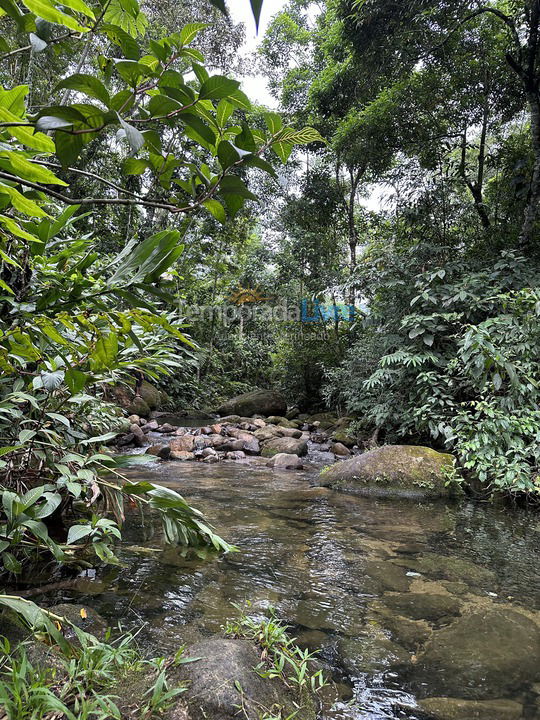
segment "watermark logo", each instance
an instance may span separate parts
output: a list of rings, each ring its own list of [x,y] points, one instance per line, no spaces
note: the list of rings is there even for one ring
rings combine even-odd
[[[359,311],[351,304],[325,303],[317,299],[311,300],[303,299],[298,303],[282,298],[272,303],[268,302],[269,298],[264,297],[258,288],[246,288],[240,287],[231,294],[229,302],[218,305],[190,305],[180,302],[179,311],[188,321],[195,318],[221,320],[225,325],[252,320],[271,322],[285,322],[314,323],[341,322],[352,323],[356,318]]]
[[[258,288],[246,288],[240,287],[233,292],[229,299],[233,304],[240,306],[251,303],[260,303],[265,302],[269,299],[262,295]]]
[[[323,304],[317,299],[314,300],[312,308],[310,310],[307,298],[301,301],[301,321],[305,323],[316,323],[332,321],[337,322],[341,321],[350,322],[354,322],[356,310],[354,305],[338,304]]]

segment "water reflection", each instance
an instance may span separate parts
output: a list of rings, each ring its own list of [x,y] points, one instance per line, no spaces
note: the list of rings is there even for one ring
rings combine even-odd
[[[442,688],[417,676],[415,663],[430,643],[435,646],[440,632],[479,607],[505,623],[505,607],[523,608],[533,629],[540,617],[530,613],[540,605],[540,579],[535,561],[540,545],[538,515],[470,504],[455,505],[402,502],[353,497],[310,486],[310,472],[275,472],[241,465],[202,466],[197,464],[157,463],[135,474],[177,489],[208,516],[226,539],[240,547],[241,553],[206,562],[185,559],[173,547],[157,554],[144,549],[158,545],[159,529],[133,516],[120,556],[125,567],[101,572],[102,592],[88,601],[111,621],[121,618],[127,626],[144,625],[140,641],[163,653],[175,650],[178,645],[217,632],[234,611],[232,604],[250,601],[255,614],[271,606],[288,622],[302,646],[322,648],[322,659],[340,688],[340,700],[324,714],[331,719],[427,718],[416,705],[417,698],[438,696]],[[507,697],[525,704],[535,672],[523,666],[523,687],[509,687],[488,667],[491,685],[482,691],[489,698]],[[69,589],[57,600],[75,596]],[[443,670],[448,659],[438,658]]]

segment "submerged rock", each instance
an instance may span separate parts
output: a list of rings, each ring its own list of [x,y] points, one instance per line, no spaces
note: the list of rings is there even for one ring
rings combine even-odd
[[[453,596],[440,594],[407,592],[408,593],[388,593],[383,596],[382,601],[388,608],[400,614],[415,620],[425,620],[431,622],[435,622],[448,617],[454,617],[460,615],[461,603]]]
[[[339,650],[341,657],[341,661],[345,669],[350,675],[355,676],[359,673],[372,673],[387,669],[391,667],[405,665],[410,663],[410,655],[406,650],[390,640],[381,628],[367,625],[357,637],[347,638],[342,638],[339,643]]]
[[[414,499],[448,497],[451,493],[446,484],[447,477],[446,473],[453,465],[453,457],[425,447],[388,445],[363,454],[333,466],[321,473],[318,479],[318,485],[346,490],[360,495],[384,497],[400,497]]]
[[[394,560],[396,564],[435,579],[442,579],[457,583],[462,582],[472,585],[489,585],[493,586],[496,582],[496,575],[490,570],[462,558],[454,556],[446,556],[434,553],[425,552],[415,557],[405,557]]]
[[[502,699],[487,701],[471,701],[455,698],[440,697],[442,698],[430,698],[419,702],[421,709],[428,713],[435,720],[520,720],[523,715],[523,708],[521,704],[510,700]]]
[[[311,697],[302,698],[303,702],[279,679],[262,679],[254,669],[261,661],[260,653],[251,641],[216,638],[209,638],[192,646],[189,651],[189,656],[198,660],[180,667],[179,679],[187,685],[187,691],[182,697],[187,703],[191,720],[237,720],[239,716],[239,709],[244,720],[257,720],[265,714],[275,717],[288,717],[294,714],[295,720],[315,720],[316,714],[315,705]]]
[[[494,605],[480,609],[473,609],[456,620],[450,625],[434,632],[418,659],[415,676],[423,690],[428,686],[432,695],[434,690],[444,696],[477,699],[497,698],[502,694],[519,688],[540,678],[540,628],[531,618],[513,608],[502,605]]]
[[[275,415],[284,415],[287,409],[287,404],[283,396],[278,392],[271,390],[259,390],[245,394],[235,397],[224,403],[217,409],[217,413],[222,416],[235,415],[245,416],[260,415],[268,416]]]
[[[427,641],[431,634],[432,630],[426,621],[416,621],[397,614],[384,605],[380,601],[376,601],[370,605],[371,616],[372,620],[380,624],[389,631],[393,639],[401,646],[410,651],[415,652]]]

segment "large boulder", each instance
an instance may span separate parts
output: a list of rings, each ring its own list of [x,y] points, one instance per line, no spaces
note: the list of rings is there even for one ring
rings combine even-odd
[[[270,440],[264,443],[262,451],[263,457],[271,458],[281,453],[303,457],[307,454],[308,447],[307,442],[303,439],[298,439],[286,437],[279,437]]]
[[[315,720],[316,714],[314,702],[310,696],[300,699],[278,678],[264,679],[254,669],[261,661],[260,653],[252,642],[239,639],[208,638],[192,646],[188,654],[197,661],[180,666],[179,679],[188,688],[182,697],[187,703],[191,720],[238,720],[240,707],[243,720],[257,720],[264,715],[275,717],[293,717],[297,720]]]
[[[287,409],[287,404],[283,396],[278,392],[271,390],[258,390],[253,392],[241,395],[231,399],[223,404],[217,409],[217,413],[221,416],[234,415],[246,416],[259,415],[269,416],[274,415],[284,415]]]
[[[540,680],[540,628],[534,617],[509,606],[493,605],[482,608],[473,608],[448,626],[434,632],[419,655],[414,675],[420,691],[440,694],[444,696],[478,700],[496,698],[516,690],[527,684]]]
[[[451,491],[447,484],[447,471],[453,467],[453,457],[425,447],[388,445],[376,449],[330,467],[320,474],[317,485],[341,489],[361,495],[380,497],[399,497],[415,499],[445,497],[451,496]]]

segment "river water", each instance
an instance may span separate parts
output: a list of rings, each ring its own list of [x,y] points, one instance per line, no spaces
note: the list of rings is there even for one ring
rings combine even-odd
[[[520,705],[504,705],[512,714],[501,717],[540,718],[534,651],[540,619],[540,577],[537,564],[540,547],[540,517],[536,513],[469,503],[425,503],[360,498],[311,486],[317,470],[279,472],[237,463],[206,464],[157,461],[131,472],[132,479],[145,479],[175,488],[206,515],[226,540],[237,545],[241,552],[206,561],[185,559],[173,548],[152,552],[159,544],[159,529],[133,512],[119,553],[123,566],[98,572],[97,577],[79,582],[78,590],[63,591],[61,599],[87,602],[114,624],[119,620],[128,628],[141,627],[140,641],[155,653],[165,654],[201,637],[219,632],[227,619],[238,614],[232,604],[252,603],[247,612],[258,615],[274,606],[302,647],[321,648],[320,658],[336,685],[329,694],[322,716],[332,719],[430,718],[417,704],[422,698],[461,697],[482,701],[504,698]],[[472,613],[488,622],[478,626],[480,637],[470,641],[460,622]],[[422,657],[428,643],[435,643],[435,655]],[[533,649],[528,644],[528,626]]]

